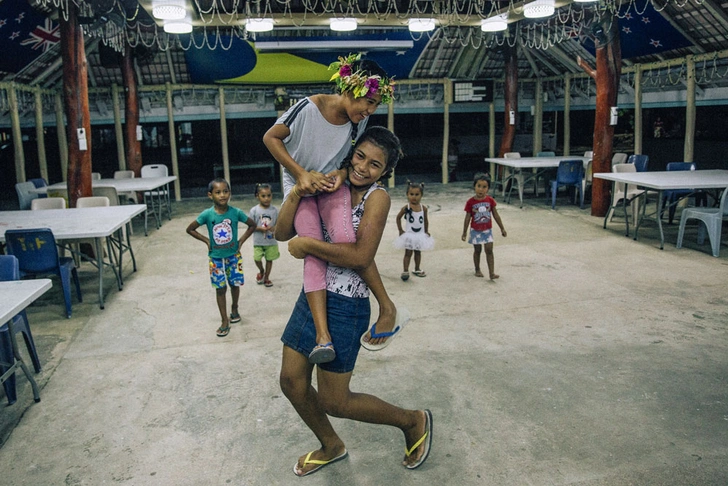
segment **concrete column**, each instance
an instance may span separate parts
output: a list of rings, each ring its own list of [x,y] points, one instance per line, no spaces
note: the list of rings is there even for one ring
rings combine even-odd
[[[533,132],[533,156],[535,156],[542,150],[543,144],[543,86],[541,81],[537,80],[535,84],[535,90]]]

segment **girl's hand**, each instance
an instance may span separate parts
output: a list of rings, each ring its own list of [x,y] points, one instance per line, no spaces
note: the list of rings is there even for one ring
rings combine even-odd
[[[305,237],[298,237],[293,239],[288,242],[288,251],[294,258],[298,259],[302,259],[308,254],[304,250],[305,241]]]
[[[348,169],[339,169],[326,174],[325,177],[332,183],[332,187],[324,190],[327,192],[334,192],[339,189],[344,182],[348,176]]]
[[[403,233],[404,235],[404,231],[400,229],[399,232],[400,237]]]
[[[502,236],[505,237],[507,236],[507,233],[505,229],[503,229],[502,232]]]
[[[463,233],[461,239],[463,240],[461,241],[466,241],[466,233]]]

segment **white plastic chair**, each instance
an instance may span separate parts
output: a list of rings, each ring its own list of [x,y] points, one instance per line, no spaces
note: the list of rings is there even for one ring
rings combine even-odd
[[[91,177],[92,175],[92,180],[99,180],[102,178],[101,173],[96,172],[92,172]]]
[[[157,228],[161,227],[161,218],[162,206],[166,204],[168,219],[171,220],[171,210],[170,203],[169,184],[165,184],[164,189],[149,191],[144,192],[144,201],[154,214],[157,222]],[[141,166],[141,177],[164,177],[168,176],[168,170],[167,165],[159,164]],[[154,202],[155,197],[157,201],[156,208]]]
[[[697,243],[703,245],[706,231],[707,230],[712,249],[712,256],[719,257],[721,241],[722,224],[724,219],[728,219],[728,188],[726,188],[721,195],[720,204],[718,208],[691,207],[683,209],[680,224],[676,248],[681,248],[683,240],[686,223],[688,219],[696,219],[702,222],[698,227],[698,236]]]
[[[61,197],[49,197],[47,198],[43,198],[35,199],[31,201],[31,210],[58,209],[66,209],[66,201]]]
[[[130,179],[135,177],[134,171],[130,170],[120,170],[114,172],[113,179]],[[138,201],[136,192],[119,192],[118,195],[124,201],[130,201],[134,204],[138,204]]]
[[[26,181],[28,182],[21,182],[16,184],[15,187],[18,198],[19,204],[21,210],[26,210],[31,208],[31,201],[38,198],[40,194],[29,192],[32,190],[36,189],[34,182]]]
[[[626,198],[632,209],[632,224],[636,226],[639,213],[639,195],[641,195],[643,191],[634,185],[629,185],[629,189],[625,195],[625,184],[618,182],[614,184],[614,191],[612,198],[611,206],[605,220],[611,222],[618,202]],[[636,167],[632,164],[628,164],[627,163],[614,165],[612,168],[612,172],[617,173],[636,172]]]
[[[584,157],[593,158],[594,154],[593,151],[585,151],[584,153]]]
[[[623,164],[627,163],[628,159],[628,155],[625,153],[614,153],[612,160],[612,166],[616,165],[617,164]]]

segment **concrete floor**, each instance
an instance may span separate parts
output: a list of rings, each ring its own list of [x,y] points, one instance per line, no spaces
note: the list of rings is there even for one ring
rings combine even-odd
[[[463,207],[472,190],[469,182],[427,186],[423,202],[430,206],[430,227],[438,249],[422,255],[427,277],[400,281],[403,252],[394,249],[396,211],[406,202],[401,188],[392,191],[394,205],[376,261],[394,302],[408,307],[414,317],[401,337],[381,353],[362,352],[351,384],[355,391],[370,392],[406,408],[430,408],[434,415],[433,452],[424,467],[412,472],[400,466],[404,441],[397,429],[333,419],[351,457],[302,480],[294,477],[291,468],[298,457],[319,445],[279,390],[280,336],[301,286],[301,265],[284,251],[274,266],[272,288],[255,285],[251,244],[243,248],[248,282],[240,296],[248,311],[226,339],[214,336],[219,323],[213,290],[209,287],[204,246],[184,233],[187,225],[209,202],[189,199],[175,205],[173,219],[145,238],[137,221],[133,243],[139,267],[135,274],[126,266],[124,291],[119,292],[108,274],[106,310],[98,309],[94,269],[82,265],[83,304],[74,303],[72,320],[64,319],[59,283],[27,311],[45,369],[37,376],[43,401],[34,405],[26,378],[18,376],[18,402],[0,412],[2,485],[95,485],[102,484],[217,485],[339,485],[441,484],[464,485],[728,485],[728,249],[717,259],[695,244],[695,227],[689,229],[684,250],[674,249],[677,225],[667,228],[665,251],[658,250],[654,225],[648,225],[637,242],[625,237],[617,219],[604,231],[602,221],[560,199],[556,210],[532,195],[525,206],[498,204],[509,237],[495,236],[497,283],[473,277],[471,247],[461,241]],[[238,197],[235,204],[248,211],[254,199]]]

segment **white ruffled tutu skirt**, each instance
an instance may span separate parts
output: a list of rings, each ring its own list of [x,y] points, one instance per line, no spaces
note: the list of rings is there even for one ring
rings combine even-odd
[[[394,241],[394,247],[401,250],[409,250],[426,251],[434,249],[434,239],[430,236],[423,232],[413,233],[415,232],[405,232]]]

